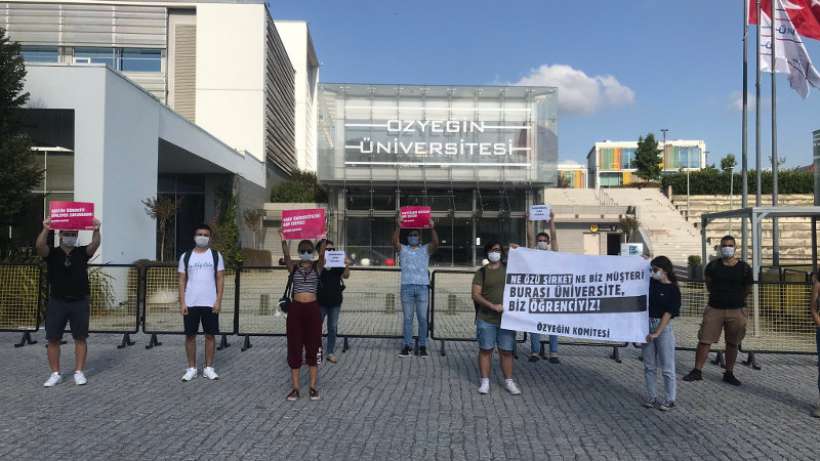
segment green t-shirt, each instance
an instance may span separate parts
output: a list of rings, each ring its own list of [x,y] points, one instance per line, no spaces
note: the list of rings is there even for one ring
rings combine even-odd
[[[506,266],[502,264],[499,268],[495,269],[486,266],[476,272],[473,279],[473,285],[477,285],[482,287],[481,293],[484,298],[494,304],[502,304],[506,277]],[[478,313],[478,318],[483,321],[500,326],[502,313],[490,310],[481,304]]]

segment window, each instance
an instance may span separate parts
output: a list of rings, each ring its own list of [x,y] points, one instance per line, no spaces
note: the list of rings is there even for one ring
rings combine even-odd
[[[75,48],[74,53],[74,63],[87,63],[104,64],[112,69],[117,69],[116,64],[116,49],[110,48]]]
[[[161,50],[157,49],[150,49],[126,48],[122,50],[122,56],[120,62],[120,70],[127,72],[161,72]]]
[[[161,49],[125,48],[89,48],[75,48],[74,53],[74,63],[91,63],[104,64],[112,69],[127,72],[161,72]]]
[[[21,49],[24,61],[34,63],[38,62],[43,63],[57,63],[59,60],[59,55],[57,47],[24,46]]]

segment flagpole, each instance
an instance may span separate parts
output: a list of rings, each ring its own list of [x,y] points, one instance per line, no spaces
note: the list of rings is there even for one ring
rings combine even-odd
[[[777,105],[776,90],[776,45],[777,39],[776,35],[777,31],[776,20],[777,9],[776,4],[780,4],[780,0],[772,0],[770,12],[771,24],[771,100],[771,148],[772,156],[771,160],[772,166],[772,205],[777,208],[778,202],[778,159],[777,136],[777,113],[776,109]],[[772,221],[773,266],[779,266],[779,233],[778,218],[773,216]]]
[[[761,168],[761,144],[760,146],[761,130],[760,96],[761,62],[760,50],[761,42],[761,24],[762,20],[761,13],[761,0],[755,0],[757,16],[756,38],[757,40],[756,65],[756,69],[755,92],[756,96],[755,103],[755,138],[756,188],[755,207],[761,207],[761,191],[762,187]]]
[[[742,75],[743,79],[742,86],[742,140],[741,163],[742,170],[741,174],[742,185],[741,208],[747,208],[748,204],[748,28],[748,0],[741,0],[743,4],[743,62]],[[747,220],[745,216],[741,220],[741,257],[744,261],[747,260]]]

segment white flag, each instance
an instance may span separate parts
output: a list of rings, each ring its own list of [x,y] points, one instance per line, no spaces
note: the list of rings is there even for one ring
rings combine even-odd
[[[775,72],[788,74],[790,85],[804,100],[809,92],[809,84],[820,89],[820,74],[813,65],[800,35],[796,31],[791,19],[785,10],[782,0],[775,0],[775,49],[776,55]],[[770,11],[762,11],[758,27],[762,27],[761,32],[760,55],[762,72],[771,72],[771,20],[769,16]],[[794,6],[787,0],[786,4],[790,7]]]

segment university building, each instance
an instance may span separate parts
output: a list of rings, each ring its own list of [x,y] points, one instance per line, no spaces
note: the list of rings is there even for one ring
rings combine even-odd
[[[555,88],[537,87],[337,84],[327,83],[319,85],[318,140],[318,173],[321,183],[329,189],[330,232],[355,260],[379,266],[394,255],[391,240],[399,207],[409,205],[431,206],[442,246],[432,258],[432,264],[446,266],[476,266],[484,258],[483,245],[494,238],[502,242],[523,242],[525,238],[525,212],[530,204],[542,200],[544,188],[557,185],[557,92]]]
[[[264,0],[216,0],[62,1],[0,1],[0,25],[12,40],[21,43],[28,74],[24,89],[32,95],[24,117],[46,176],[24,224],[13,230],[14,239],[26,243],[34,237],[51,200],[94,201],[105,234],[116,238],[104,238],[97,262],[128,263],[140,258],[154,258],[157,253],[156,223],[146,213],[141,200],[157,196],[181,199],[174,230],[166,240],[173,256],[190,246],[192,226],[213,220],[218,212],[214,205],[233,194],[239,210],[260,208],[268,199],[271,186],[301,168],[315,170],[315,113],[319,63],[305,22],[274,22]],[[243,234],[245,246],[253,239]]]
[[[636,170],[633,163],[636,149],[638,145],[637,141],[604,141],[595,143],[587,155],[588,183],[590,188],[611,187],[618,187],[631,184],[638,179],[634,174]],[[691,171],[703,169],[706,164],[706,151],[705,142],[701,140],[667,140],[665,144],[659,141],[658,148],[662,150],[662,173],[670,173],[687,170]]]

